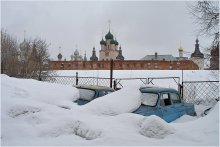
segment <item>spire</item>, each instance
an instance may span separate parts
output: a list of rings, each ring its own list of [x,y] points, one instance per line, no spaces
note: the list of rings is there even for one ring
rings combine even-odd
[[[96,55],[95,47],[93,47],[92,56],[90,58],[91,61],[98,61],[98,57]]]
[[[26,30],[24,30],[24,42],[25,40],[25,36]]]
[[[108,23],[109,31],[110,33],[110,28],[111,20],[108,20]]]
[[[117,57],[115,58],[118,60],[124,60],[124,58],[122,54],[121,45],[120,45],[119,49],[119,53]]]
[[[196,39],[195,50],[191,55],[191,57],[197,57],[204,58],[204,54],[200,52],[199,45],[198,41],[199,43],[198,36]]]
[[[59,53],[57,57],[58,57],[58,61],[61,61],[62,60],[61,47],[59,45]]]
[[[86,52],[86,50],[84,56],[84,61],[87,61]]]
[[[178,52],[183,52],[183,49],[181,45],[181,40],[180,42],[180,46],[178,50],[180,51]]]
[[[61,46],[59,46],[59,54],[61,51]]]

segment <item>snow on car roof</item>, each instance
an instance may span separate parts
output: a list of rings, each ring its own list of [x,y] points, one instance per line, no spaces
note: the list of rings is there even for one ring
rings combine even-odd
[[[74,87],[79,88],[91,89],[98,90],[110,90],[114,91],[115,90],[109,87],[96,85],[74,85]]]
[[[166,92],[173,92],[178,93],[178,91],[174,89],[170,88],[155,87],[151,87],[147,86],[148,87],[144,87],[140,88],[140,91],[143,92],[151,92],[155,93]]]

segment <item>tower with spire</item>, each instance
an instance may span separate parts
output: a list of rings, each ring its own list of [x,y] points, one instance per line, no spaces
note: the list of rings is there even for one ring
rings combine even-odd
[[[180,44],[180,46],[178,50],[179,52],[179,58],[180,60],[183,59],[183,51],[184,51],[181,45],[181,41]]]
[[[90,58],[91,61],[98,61],[98,57],[96,55],[95,47],[93,47],[92,56]]]
[[[84,59],[82,60],[87,61],[86,53],[85,51],[84,58]]]
[[[199,45],[198,41],[199,42],[198,37],[197,36],[195,47],[195,50],[194,51],[191,55],[191,60],[198,65],[199,69],[202,69],[203,71],[204,67],[204,54],[200,52]]]
[[[119,58],[117,59],[118,55],[119,56],[119,52],[118,47],[119,44],[116,38],[116,36],[115,38],[111,32],[110,25],[110,20],[109,23],[109,30],[107,34],[105,35],[105,39],[104,41],[103,36],[100,42],[101,48],[101,50],[99,52],[99,59],[100,61],[111,60],[111,59],[116,60],[120,60],[122,58]],[[121,55],[122,57],[122,51],[119,51],[121,52],[120,55],[121,53],[120,57]]]
[[[59,47],[59,53],[57,57],[58,57],[58,61],[61,61],[63,56],[62,57],[61,51],[61,47]]]
[[[118,60],[124,60],[124,58],[122,54],[121,45],[119,48],[119,53],[117,57],[115,58]]]

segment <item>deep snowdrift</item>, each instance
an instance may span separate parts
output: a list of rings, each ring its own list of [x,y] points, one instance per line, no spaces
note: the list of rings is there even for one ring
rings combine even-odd
[[[139,84],[132,82],[130,82],[129,86],[125,87],[120,90],[107,95],[101,98],[96,99],[87,104],[83,106],[82,107],[94,113],[98,114],[111,115],[115,115],[124,113],[128,112],[132,112],[137,109],[140,105],[141,103],[140,94],[141,94],[139,90],[140,86]]]
[[[1,141],[2,145],[17,145],[24,146],[51,145],[49,146],[60,145],[62,146],[71,145],[146,145],[193,145],[201,146],[202,145],[213,145],[218,146],[219,130],[219,103],[207,116],[196,119],[187,117],[187,121],[181,121],[182,117],[174,123],[168,123],[155,116],[145,117],[140,115],[129,113],[139,105],[137,85],[132,85],[114,93],[100,98],[82,107],[76,105],[72,101],[78,98],[78,90],[71,86],[66,86],[30,80],[11,78],[1,74],[1,84],[2,88],[1,99],[1,105],[2,109],[1,114],[2,129],[1,136]]]

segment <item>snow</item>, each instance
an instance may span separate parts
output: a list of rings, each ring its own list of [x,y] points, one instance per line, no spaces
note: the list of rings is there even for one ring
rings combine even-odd
[[[95,100],[83,106],[79,106],[72,102],[79,98],[79,91],[72,86],[47,83],[34,80],[20,79],[12,78],[1,74],[1,145],[6,146],[80,146],[88,145],[93,146],[99,145],[104,146],[126,145],[159,146],[182,146],[186,145],[197,146],[219,146],[219,103],[204,117],[199,116],[195,117],[184,116],[171,123],[167,123],[156,116],[145,117],[137,114],[130,113],[140,105],[139,90],[140,83],[132,81],[132,84],[129,84],[120,90]],[[200,105],[199,112],[206,108]]]
[[[166,136],[170,134],[173,134],[175,131],[174,127],[170,126],[171,125],[167,123],[159,117],[154,115],[151,116],[147,117],[143,120],[143,121],[140,127],[140,133],[145,136],[151,138],[155,138],[162,139]]]
[[[115,115],[124,113],[128,112],[132,112],[137,109],[140,105],[141,103],[140,94],[141,94],[139,90],[140,86],[139,84],[135,84],[131,83],[133,84],[127,84],[132,86],[127,86],[122,89],[118,91],[116,91],[105,96],[100,99],[96,99],[92,101],[86,105],[82,106],[83,108],[88,110],[99,115]],[[137,89],[135,92],[134,89]]]

